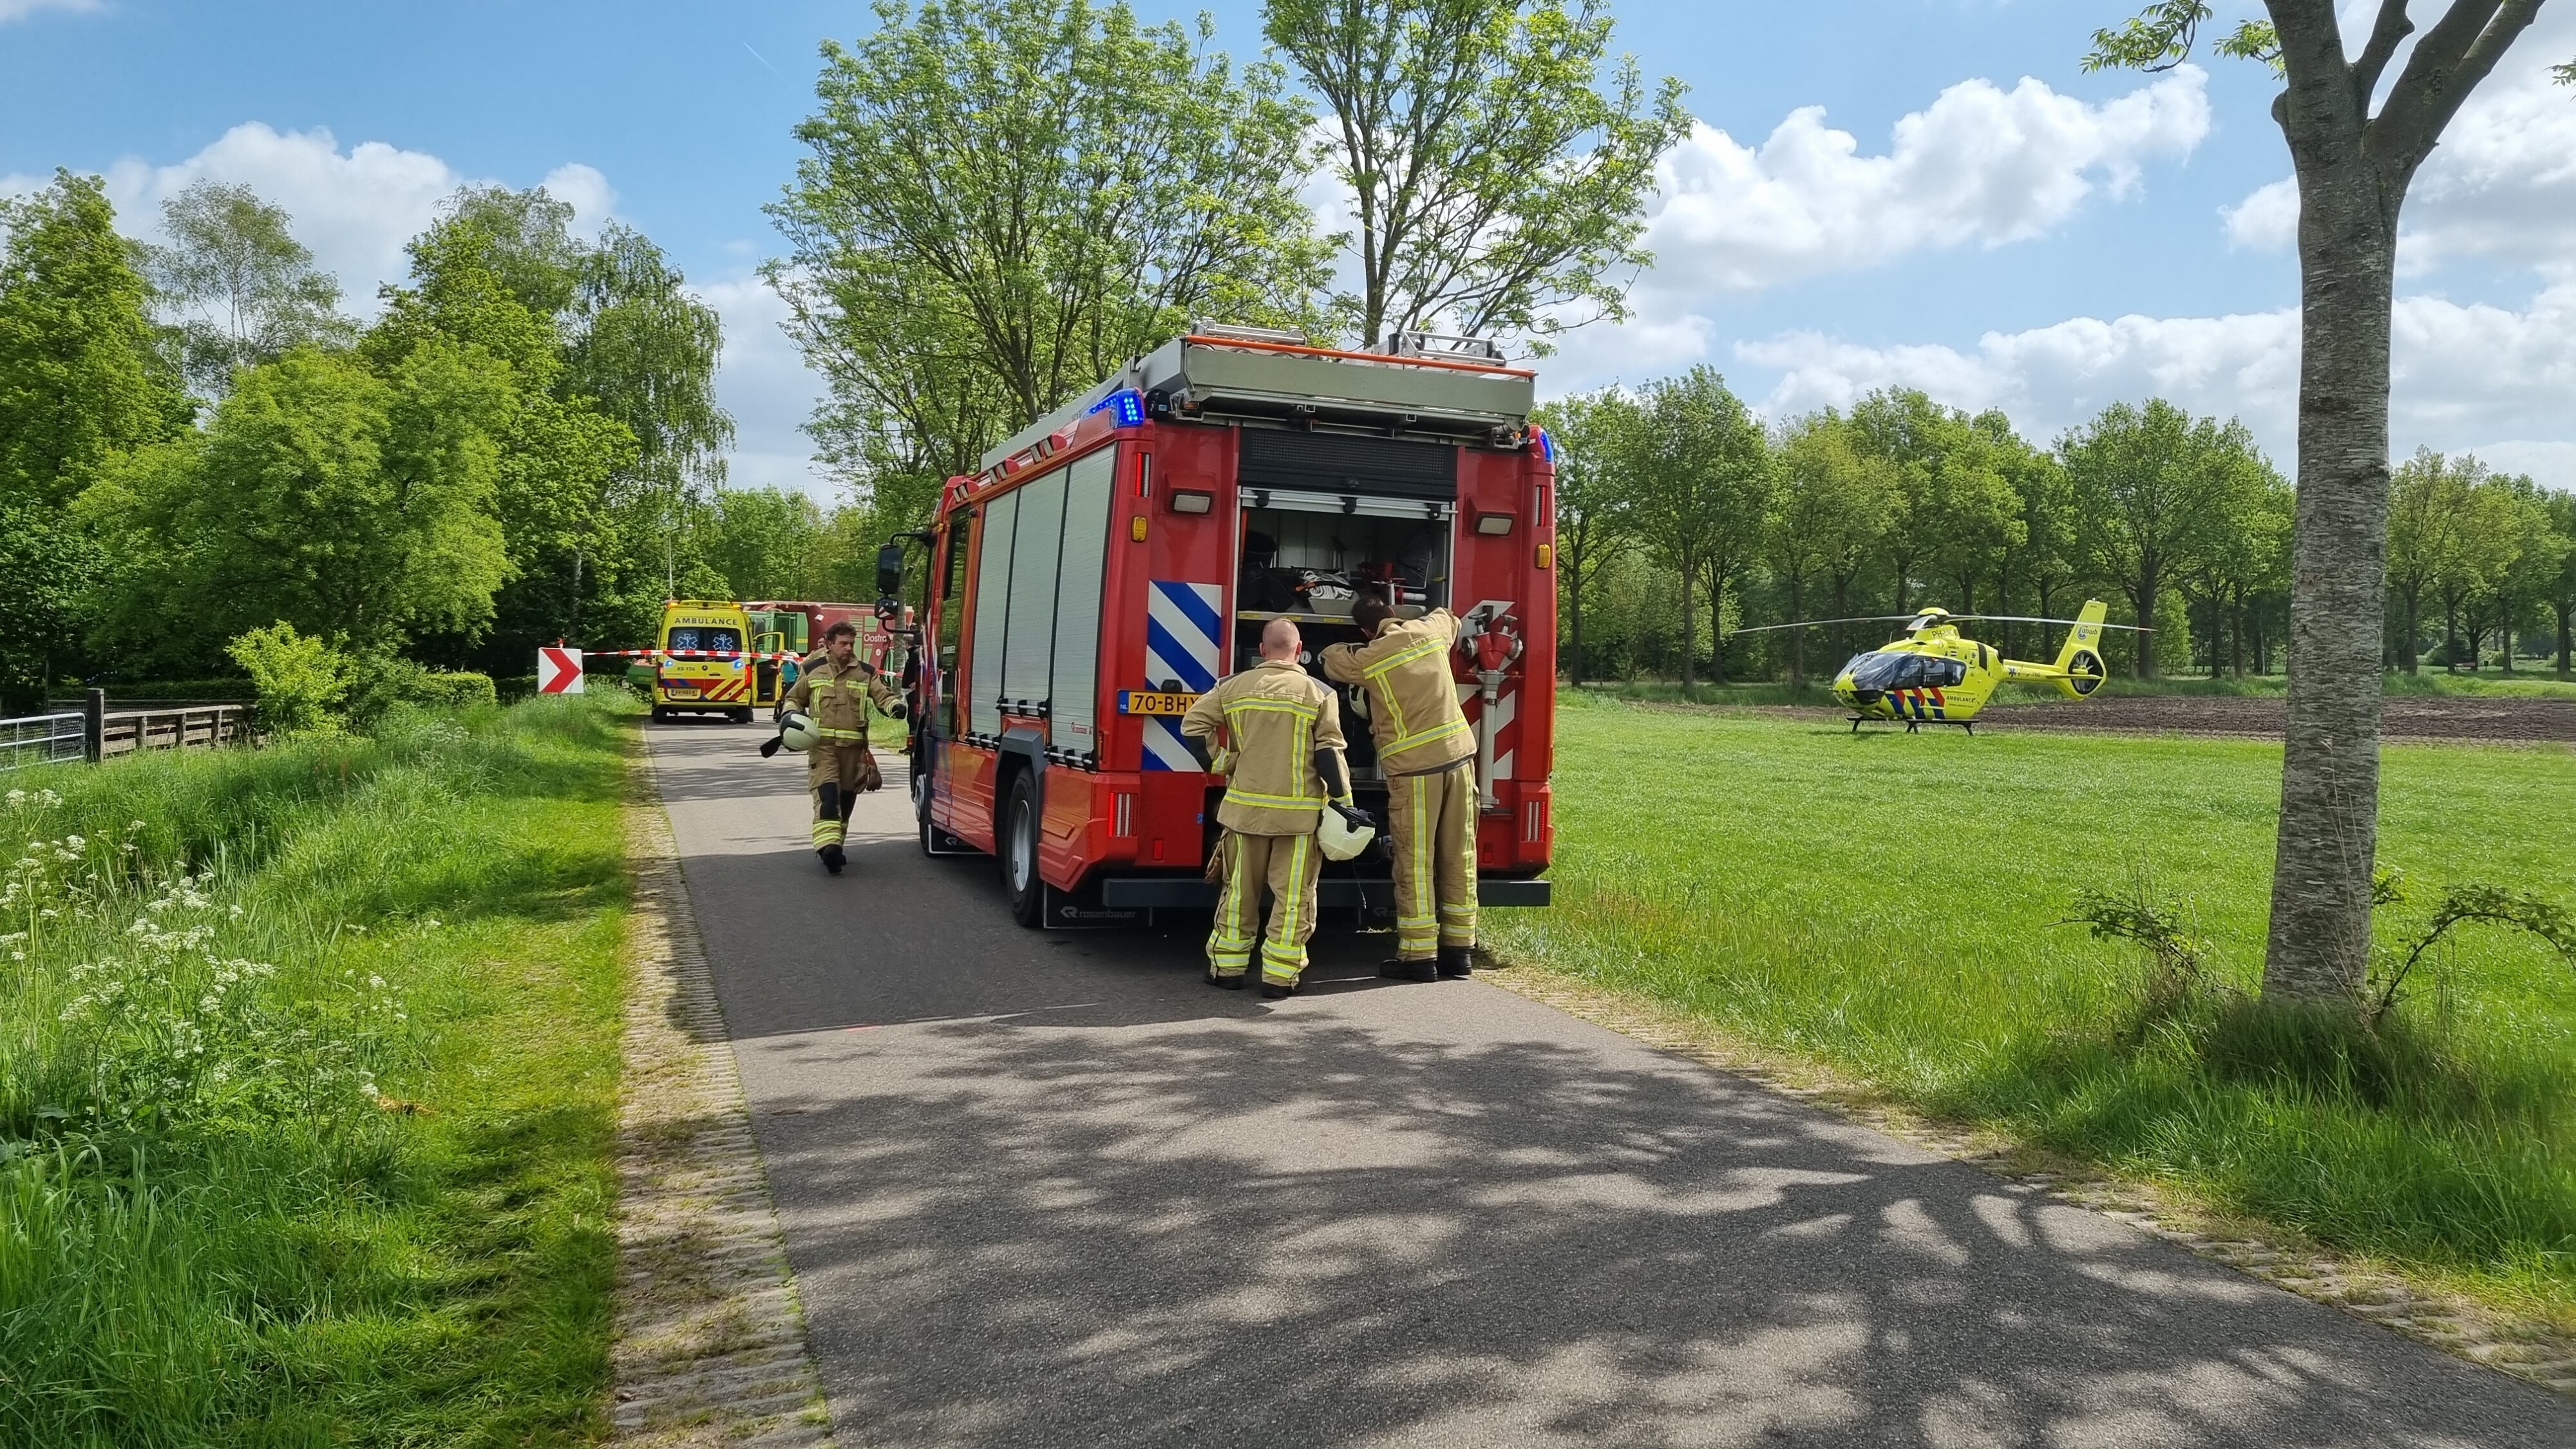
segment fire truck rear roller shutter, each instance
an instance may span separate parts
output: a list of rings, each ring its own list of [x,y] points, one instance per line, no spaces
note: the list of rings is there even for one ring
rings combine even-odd
[[[1243,487],[1274,486],[1334,494],[1352,493],[1419,498],[1454,499],[1457,495],[1457,451],[1454,445],[1372,437],[1247,427],[1242,430],[1238,479]]]

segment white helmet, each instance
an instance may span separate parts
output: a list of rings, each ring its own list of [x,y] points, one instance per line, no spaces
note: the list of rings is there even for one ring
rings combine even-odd
[[[788,710],[779,715],[780,739],[785,748],[800,752],[812,750],[821,744],[822,736],[811,716],[800,711]]]
[[[1318,828],[1318,844],[1327,858],[1334,861],[1348,861],[1358,856],[1368,847],[1376,833],[1374,825],[1355,825],[1336,807],[1328,804],[1321,810]]]

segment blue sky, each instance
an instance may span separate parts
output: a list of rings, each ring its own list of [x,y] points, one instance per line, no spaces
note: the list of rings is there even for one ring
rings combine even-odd
[[[2160,392],[2203,412],[2242,415],[2288,465],[2297,295],[2285,153],[2267,112],[2272,85],[2259,68],[2221,61],[2161,78],[2079,72],[2086,36],[2130,0],[1813,0],[1798,5],[1624,0],[1619,38],[1652,72],[1680,76],[1701,127],[1668,164],[1631,325],[1584,329],[1544,369],[1549,391],[1645,377],[1705,360],[1775,416],[1901,382],[1964,406],[2001,406],[2043,440],[2110,400]],[[547,182],[593,221],[613,213],[660,240],[730,323],[724,395],[743,425],[736,480],[816,487],[797,428],[814,393],[750,268],[779,246],[760,210],[792,173],[820,38],[857,34],[873,17],[855,4],[185,4],[130,0],[0,0],[0,191],[35,185],[57,165],[108,174],[130,230],[148,235],[158,199],[201,175],[248,182],[296,213],[299,231],[360,303],[400,270],[399,244],[460,181]],[[2576,92],[2545,85],[2542,64],[2576,55],[2576,4],[2555,6],[2455,132],[2416,190],[2398,320],[2397,446],[2469,449],[2562,486],[2576,485]],[[1259,50],[1257,4],[1213,4],[1221,48]],[[1201,7],[1143,0],[1147,15],[1195,15]]]

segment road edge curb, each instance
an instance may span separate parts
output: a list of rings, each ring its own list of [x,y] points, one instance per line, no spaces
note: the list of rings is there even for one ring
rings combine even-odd
[[[683,877],[649,739],[637,729],[625,815],[632,898],[628,942],[629,971],[621,1047],[624,1065],[617,1144],[619,1265],[611,1362],[610,1443],[630,1449],[832,1449],[827,1403],[808,1348],[803,1314],[739,1075]]]

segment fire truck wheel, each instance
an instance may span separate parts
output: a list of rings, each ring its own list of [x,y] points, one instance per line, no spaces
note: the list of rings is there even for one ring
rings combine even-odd
[[[1042,925],[1045,891],[1038,864],[1038,832],[1039,818],[1032,776],[1024,771],[1015,777],[1002,818],[1005,823],[998,854],[1002,877],[1013,918],[1024,927],[1036,928]]]

